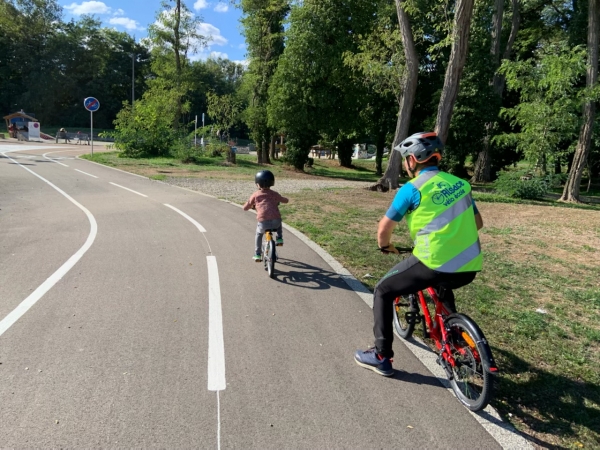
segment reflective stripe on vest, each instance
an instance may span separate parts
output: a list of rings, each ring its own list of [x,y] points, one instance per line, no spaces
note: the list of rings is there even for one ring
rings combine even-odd
[[[437,270],[441,272],[458,272],[462,267],[467,265],[480,256],[481,252],[481,248],[479,238],[477,241],[465,250],[455,257],[449,261],[438,268]]]
[[[424,227],[417,232],[417,236],[428,234],[439,231],[447,225],[454,219],[467,210],[472,204],[472,196],[469,194],[460,200],[452,205],[451,207],[435,218]]]
[[[420,205],[406,216],[411,236],[414,241],[414,256],[428,267],[434,270],[448,273],[481,270],[482,260],[478,234],[473,211],[473,204],[470,185],[463,180],[447,173],[436,171],[427,171],[410,182],[421,194]]]
[[[420,190],[423,185],[434,177],[438,175],[440,171],[434,170],[436,171],[428,171],[423,174],[424,175],[419,175],[415,180],[411,180],[410,183],[418,190]]]

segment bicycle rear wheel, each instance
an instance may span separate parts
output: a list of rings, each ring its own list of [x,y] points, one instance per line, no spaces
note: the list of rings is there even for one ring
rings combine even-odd
[[[474,335],[466,321],[461,316],[450,316],[446,323],[449,329],[448,344],[451,350],[451,355],[455,361],[455,366],[450,368],[453,376],[450,382],[453,390],[459,401],[472,411],[478,411],[486,407],[491,398],[493,378],[484,368],[481,358],[485,351],[482,347],[482,336]]]
[[[394,330],[397,336],[407,340],[411,338],[415,328],[415,322],[409,323],[406,319],[406,312],[418,312],[418,307],[411,303],[408,296],[399,296],[394,303],[394,313],[393,318]]]

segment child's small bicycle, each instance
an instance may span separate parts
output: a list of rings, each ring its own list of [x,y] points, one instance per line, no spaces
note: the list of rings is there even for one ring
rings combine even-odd
[[[265,231],[263,236],[262,249],[262,257],[265,269],[267,270],[270,278],[275,278],[275,271],[274,269],[277,258],[277,254],[276,249],[277,245],[274,237],[277,230],[275,229],[269,229]]]
[[[499,373],[485,336],[474,320],[466,315],[450,311],[444,303],[444,294],[450,286],[443,283],[435,287],[430,287],[417,293],[399,297],[394,301],[394,331],[397,336],[406,340],[410,339],[417,323],[422,323],[424,338],[433,341],[432,349],[439,355],[437,361],[443,368],[454,392],[461,403],[472,411],[478,411],[486,407],[492,396],[493,376]],[[434,316],[430,314],[428,303],[434,305]],[[411,248],[396,248],[401,252],[412,252]],[[429,303],[425,295],[430,299]]]

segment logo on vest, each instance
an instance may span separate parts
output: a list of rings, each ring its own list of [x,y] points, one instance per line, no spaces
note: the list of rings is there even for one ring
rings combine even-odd
[[[432,195],[432,200],[434,204],[448,206],[465,194],[465,188],[464,190],[465,182],[461,180],[455,184],[451,185],[447,182],[443,181],[435,184],[436,188],[440,191]]]

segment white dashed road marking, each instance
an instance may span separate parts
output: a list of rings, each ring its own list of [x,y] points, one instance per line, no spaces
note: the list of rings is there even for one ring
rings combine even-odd
[[[94,178],[98,178],[97,176],[89,174],[89,173],[82,171],[78,169],[74,169],[74,170],[86,175],[87,175]]]
[[[112,182],[110,182],[108,183],[115,186],[126,190],[141,196],[144,197],[148,197],[147,195],[139,193],[139,192],[133,190],[123,186],[117,184]]]

